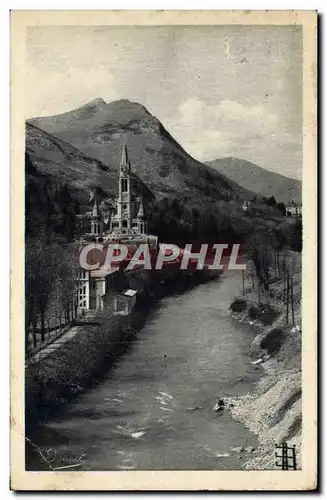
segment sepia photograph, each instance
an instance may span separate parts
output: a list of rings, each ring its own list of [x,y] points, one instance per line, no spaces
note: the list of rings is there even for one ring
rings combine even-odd
[[[12,259],[12,393],[12,489],[173,489],[175,478],[178,489],[240,489],[278,489],[311,489],[316,482],[315,385],[316,306],[315,302],[316,256],[316,156],[315,146],[316,12],[152,12],[108,12],[19,11],[12,13],[12,248],[18,259]],[[106,473],[109,480],[101,485],[92,472]],[[225,471],[235,471],[235,480],[223,480]]]

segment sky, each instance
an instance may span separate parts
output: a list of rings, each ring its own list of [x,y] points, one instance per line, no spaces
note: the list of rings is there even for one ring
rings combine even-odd
[[[142,104],[163,123],[165,127],[187,152],[202,162],[229,156],[245,159],[269,170],[291,177],[301,179],[302,171],[302,34],[300,26],[225,26],[120,26],[78,27],[62,26],[30,27],[27,34],[25,82],[25,118],[53,115],[72,110],[100,96],[107,102],[119,99],[128,99]]]

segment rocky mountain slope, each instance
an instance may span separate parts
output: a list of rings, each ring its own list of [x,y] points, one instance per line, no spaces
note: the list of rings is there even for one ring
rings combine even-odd
[[[77,109],[57,116],[30,119],[27,126],[41,129],[52,136],[54,141],[61,140],[79,150],[86,156],[98,160],[101,172],[100,179],[107,179],[103,182],[108,183],[117,176],[123,141],[126,141],[133,170],[140,178],[158,196],[197,197],[218,200],[231,200],[239,198],[249,198],[253,195],[213,169],[197,161],[187,154],[166,130],[157,118],[153,116],[141,105],[127,100],[120,100],[107,104],[101,99],[97,99]],[[58,158],[53,157],[59,170],[60,167]],[[88,170],[92,176],[92,165],[88,165]],[[79,183],[90,182],[85,179],[79,179]],[[31,139],[27,134],[27,147]]]
[[[236,158],[230,157],[218,159],[208,162],[208,165],[227,177],[241,186],[258,194],[268,197],[274,196],[277,202],[282,202],[286,203],[290,200],[297,202],[301,202],[302,194],[302,183],[298,180],[292,179],[281,175],[277,173],[266,170],[250,162]]]
[[[118,183],[117,171],[109,167],[100,161],[83,154],[81,151],[67,143],[29,123],[26,124],[25,148],[30,161],[33,165],[34,170],[27,169],[27,174],[37,173],[39,177],[41,175],[45,176],[54,182],[60,182],[60,184],[68,186],[76,198],[82,205],[87,204],[90,197],[90,192],[96,190],[101,195],[105,197],[117,195]],[[135,175],[133,184],[136,190],[144,196],[145,200],[153,199],[153,195],[144,183]]]

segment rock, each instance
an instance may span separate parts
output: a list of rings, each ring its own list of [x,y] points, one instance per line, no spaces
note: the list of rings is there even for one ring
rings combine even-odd
[[[239,447],[235,447],[231,448],[232,453],[233,452],[240,453],[244,451],[244,447],[242,446],[237,446]]]
[[[255,451],[255,448],[251,446],[249,446],[245,448],[245,451],[249,453],[251,453]]]
[[[214,405],[213,410],[214,411],[222,411],[224,409],[225,405],[225,403],[223,399],[218,399],[218,402]]]
[[[232,404],[231,402],[229,405],[230,408],[233,408],[234,406],[233,402]]]
[[[138,439],[144,435],[145,433],[144,431],[141,431],[137,432],[131,433],[131,437],[136,438],[134,439]]]
[[[263,363],[264,359],[263,361],[263,358],[259,358],[259,359],[250,363],[253,365],[255,365]]]
[[[225,403],[223,399],[221,398],[222,399],[217,398],[218,402],[214,405],[213,410],[214,411],[220,411],[224,409],[225,405]]]

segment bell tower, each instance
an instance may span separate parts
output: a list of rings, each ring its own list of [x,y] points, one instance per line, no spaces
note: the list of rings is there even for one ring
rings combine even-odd
[[[126,142],[124,140],[121,159],[120,163],[119,182],[119,194],[117,202],[117,218],[119,222],[119,228],[124,229],[131,229],[132,219],[132,213],[131,190],[131,166],[128,157]]]
[[[146,232],[146,224],[144,218],[144,211],[143,202],[143,198],[141,195],[140,200],[139,209],[137,215],[137,224],[138,232],[142,234]]]
[[[99,210],[97,198],[96,193],[94,193],[94,204],[91,216],[91,233],[93,236],[97,236],[101,235],[103,231],[103,227],[102,218]]]

